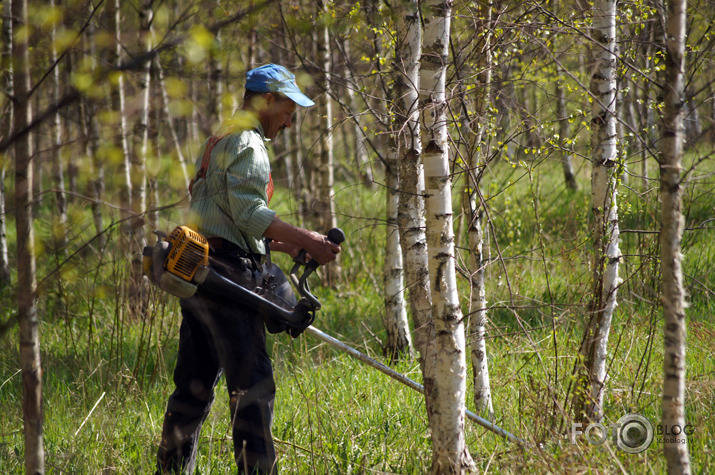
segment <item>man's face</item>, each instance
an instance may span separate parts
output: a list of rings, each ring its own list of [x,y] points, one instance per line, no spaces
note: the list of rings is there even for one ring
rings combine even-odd
[[[262,124],[266,138],[274,140],[280,131],[291,126],[292,122],[292,118],[296,108],[296,104],[291,100],[287,98],[280,98],[272,94],[267,94],[267,106],[262,115]]]

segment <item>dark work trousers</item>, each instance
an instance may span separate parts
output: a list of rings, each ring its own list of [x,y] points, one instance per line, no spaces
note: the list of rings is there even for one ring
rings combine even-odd
[[[275,391],[271,361],[267,352],[264,321],[260,316],[232,301],[201,293],[200,288],[196,296],[180,301],[183,318],[180,329],[179,347],[174,377],[176,388],[169,399],[165,415],[161,443],[158,452],[159,473],[193,473],[201,427],[207,416],[214,400],[214,388],[223,372],[227,383],[235,459],[240,473],[271,473],[277,472],[275,451],[271,431]],[[267,279],[286,306],[293,306],[296,302],[290,286],[282,272],[268,272],[272,267],[256,265],[255,261],[231,252],[211,253],[211,265],[217,272],[246,287],[253,288],[257,282],[265,287],[267,274],[273,275]],[[269,327],[273,333],[282,329]]]

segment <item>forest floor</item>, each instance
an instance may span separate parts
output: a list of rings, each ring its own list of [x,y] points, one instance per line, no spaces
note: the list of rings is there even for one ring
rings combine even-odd
[[[599,446],[579,437],[571,443],[570,403],[573,366],[582,335],[590,293],[590,183],[586,164],[578,172],[580,192],[566,190],[557,160],[547,160],[537,166],[500,163],[484,176],[483,191],[489,203],[491,263],[486,271],[490,321],[487,345],[496,424],[530,443],[525,447],[510,443],[468,421],[465,428],[469,450],[480,472],[575,473],[665,473],[660,421],[663,353],[661,312],[658,295],[657,180],[651,180],[646,191],[639,178],[631,177],[619,197],[623,280],[610,340],[605,412],[608,425],[631,413],[643,415],[656,427],[652,446],[637,455],[621,451],[611,438]],[[126,280],[126,262],[114,253],[113,234],[104,249],[88,246],[61,270],[61,288],[56,277],[46,278],[57,260],[46,250],[39,260],[40,300],[46,463],[48,473],[152,473],[166,401],[173,388],[171,376],[175,362],[180,318],[177,300],[152,289],[149,309],[143,317],[130,316],[121,289]],[[281,470],[286,473],[425,473],[431,464],[430,440],[423,396],[307,335],[294,340],[285,334],[268,337],[277,386],[274,432]],[[691,174],[686,198],[685,273],[689,296],[686,417],[692,430],[688,443],[695,474],[715,471],[715,451],[711,438],[715,433],[715,244],[713,174],[703,164]],[[340,225],[348,234],[342,255],[342,278],[336,289],[315,288],[323,306],[314,325],[383,362],[384,312],[381,271],[385,238],[384,188],[339,184],[336,189]],[[23,473],[22,389],[15,326],[0,337],[0,473]],[[229,474],[234,468],[226,389],[222,379],[217,388],[217,400],[203,428],[197,466],[201,473]],[[86,242],[92,229],[77,203],[74,242]],[[291,221],[297,205],[280,189],[274,198],[281,216]],[[418,381],[421,377],[416,359],[406,357],[392,366]],[[162,225],[166,231],[181,223],[183,210],[162,211]],[[13,319],[11,292],[0,294],[0,321]],[[466,243],[460,240],[459,267],[465,267],[469,261]],[[47,239],[49,224],[37,223],[38,242]],[[468,285],[460,278],[464,307],[468,305]],[[474,409],[469,390],[468,408]]]

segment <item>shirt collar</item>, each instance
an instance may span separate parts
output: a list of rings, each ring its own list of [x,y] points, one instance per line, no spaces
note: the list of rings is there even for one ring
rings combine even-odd
[[[265,136],[265,134],[261,124],[256,115],[252,112],[241,109],[234,114],[231,118],[223,122],[219,130],[221,135],[225,135],[229,133],[239,133],[246,130],[256,130],[264,141],[270,141]]]

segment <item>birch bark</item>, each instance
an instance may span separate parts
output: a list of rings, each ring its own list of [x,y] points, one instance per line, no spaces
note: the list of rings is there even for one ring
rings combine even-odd
[[[412,344],[404,296],[404,275],[399,230],[397,223],[398,207],[399,202],[398,151],[396,133],[389,138],[390,144],[385,173],[386,202],[386,245],[384,267],[385,317],[385,326],[387,338],[386,351],[391,360],[398,358],[403,354],[412,355]]]
[[[131,170],[132,194],[131,201],[134,220],[132,224],[133,244],[137,249],[142,249],[146,240],[143,224],[146,207],[146,163],[148,152],[148,127],[150,103],[151,62],[147,61],[142,66],[139,73],[139,83],[137,89],[138,106],[137,115],[134,122],[131,161]],[[151,9],[151,0],[144,0],[139,13],[140,19],[140,43],[142,51],[151,51],[151,33],[150,29],[153,13]],[[134,274],[135,278],[141,278],[140,268],[138,274]]]
[[[125,100],[124,75],[119,73],[116,78],[116,82],[111,89],[110,98],[112,110],[116,113],[118,118],[116,134],[114,138],[114,145],[121,151],[122,159],[119,164],[119,196],[121,208],[120,214],[121,218],[119,246],[123,252],[128,252],[130,247],[130,226],[127,220],[131,206],[132,187],[131,176],[131,159],[127,137],[127,123]],[[107,63],[115,67],[120,66],[122,55],[121,30],[121,19],[120,0],[109,0],[107,8],[108,29],[113,36],[114,43],[112,48],[108,48]]]
[[[14,145],[15,161],[15,205],[17,248],[17,289],[16,293],[19,325],[19,350],[20,354],[23,394],[23,403],[25,472],[29,474],[44,473],[43,413],[42,402],[42,373],[40,355],[39,321],[36,305],[36,266],[32,217],[33,179],[33,161],[32,134],[28,133],[17,139]],[[14,130],[21,130],[29,125],[32,120],[31,104],[29,94],[31,90],[30,61],[28,38],[16,35],[12,41],[12,56],[15,62],[13,73],[14,96],[13,107]],[[28,9],[27,0],[14,0],[11,7],[13,27],[14,33],[28,25]]]
[[[464,473],[474,466],[464,439],[466,384],[466,355],[464,325],[456,285],[452,201],[447,138],[445,87],[452,1],[432,0],[420,4],[424,26],[424,45],[420,60],[420,79],[421,137],[426,144],[423,153],[425,184],[425,205],[429,275],[434,325],[434,342],[436,354],[433,392],[437,394],[432,401],[430,422],[433,454],[432,473]]]
[[[140,251],[146,245],[145,222],[146,218],[147,192],[148,127],[149,119],[151,80],[151,61],[146,61],[139,70],[136,96],[138,101],[136,115],[133,126],[133,131],[130,175],[131,179],[131,207],[132,211],[130,248],[131,252],[131,275],[130,298],[132,311],[136,316],[141,313],[144,299],[143,294],[143,281]],[[153,12],[151,8],[152,0],[143,0],[140,6],[139,13],[140,28],[139,35],[139,47],[142,52],[150,51],[152,42],[151,37],[151,27]]]
[[[9,95],[13,95],[12,37],[12,27],[11,0],[7,0],[2,6],[2,49],[0,55],[2,66],[0,74],[1,86]],[[2,159],[0,163],[0,289],[11,284],[11,277],[8,253],[6,213],[5,208],[5,189],[4,185],[6,173],[6,160]],[[0,138],[4,139],[10,135],[13,125],[13,109],[11,106],[8,113],[3,117],[1,123]]]
[[[216,33],[214,41],[217,46],[210,49],[208,66],[209,70],[208,93],[208,118],[205,134],[210,135],[217,124],[221,123],[223,115],[223,100],[225,84],[221,50],[221,31]],[[216,1],[214,7],[215,12],[221,10],[220,1]]]
[[[593,295],[589,310],[590,317],[581,348],[581,355],[585,364],[580,382],[581,386],[577,391],[576,417],[586,421],[602,422],[607,349],[612,318],[617,304],[616,293],[621,280],[617,274],[620,260],[618,217],[617,210],[617,177],[615,170],[617,164],[616,95],[616,0],[595,0],[593,8],[594,37],[598,44],[593,44],[593,57],[595,62],[590,87],[593,98],[593,118],[591,124],[592,172],[592,200],[593,224],[592,231],[594,251],[593,270]]]
[[[67,206],[65,194],[64,165],[62,151],[62,135],[63,129],[60,114],[58,110],[53,116],[52,129],[52,137],[53,145],[51,155],[53,179],[53,186],[56,190],[55,194],[55,201],[57,209],[57,218],[53,226],[53,238],[58,249],[63,253],[67,246]],[[60,67],[55,67],[52,76],[52,98],[54,103],[58,103],[61,92]],[[56,24],[53,24],[50,32],[51,38],[51,54],[52,64],[56,63],[58,57],[56,43],[56,36],[57,31]],[[55,0],[51,0],[50,4],[53,9],[59,3]]]
[[[400,191],[397,216],[404,268],[405,287],[409,290],[409,300],[414,330],[414,343],[419,355],[419,360],[423,377],[426,410],[431,428],[434,400],[439,395],[434,391],[436,355],[434,341],[434,324],[432,317],[424,211],[424,175],[421,160],[421,145],[419,123],[419,92],[420,76],[419,63],[422,41],[422,33],[418,0],[402,0],[395,5],[397,33],[395,71],[395,130],[399,132],[398,138]]]
[[[566,184],[568,188],[575,191],[578,190],[578,185],[576,180],[571,158],[572,158],[572,147],[570,143],[571,136],[567,110],[565,93],[562,80],[558,79],[555,82],[555,91],[557,103],[557,114],[559,122],[559,137],[561,145],[561,158],[563,171]]]
[[[478,190],[480,186],[481,172],[489,155],[486,144],[482,143],[485,127],[484,122],[491,99],[492,59],[492,20],[493,6],[491,2],[480,2],[476,27],[477,31],[483,32],[481,46],[477,60],[477,84],[474,90],[474,104],[477,123],[474,131],[473,146],[469,148],[474,152],[467,154],[467,167],[465,196],[468,200],[464,209],[468,211],[469,223],[467,230],[470,253],[473,259],[470,271],[471,300],[470,305],[469,334],[475,407],[478,412],[486,413],[489,419],[493,413],[493,407],[489,375],[486,342],[487,308],[485,274],[485,268],[487,261],[484,257],[485,242],[482,221],[484,213]]]
[[[91,209],[97,235],[97,241],[99,248],[103,248],[106,240],[103,230],[102,201],[105,189],[104,178],[104,169],[102,161],[98,154],[99,144],[99,134],[96,115],[96,97],[84,97],[81,106],[81,114],[83,118],[83,128],[85,136],[85,152],[92,166],[90,170],[89,194],[92,198]],[[95,32],[95,24],[92,20],[87,29],[86,39],[89,53],[91,71],[93,75],[96,69]]]
[[[687,0],[671,0],[668,4],[665,41],[666,47],[663,127],[660,160],[661,229],[660,236],[662,293],[664,325],[664,377],[662,403],[662,427],[685,427],[685,420],[686,306],[682,267],[681,241],[685,222],[682,212],[682,188],[681,163],[683,152],[684,125],[683,120],[686,22]],[[676,436],[665,438],[664,451],[669,474],[690,474],[691,470],[686,434],[682,432]]]
[[[175,122],[171,114],[170,105],[170,99],[166,87],[163,69],[160,59],[158,57],[155,63],[157,76],[161,95],[163,112],[165,116],[174,147],[181,169],[185,184],[185,190],[188,190],[190,181],[187,164],[182,149]]]
[[[315,204],[319,207],[321,232],[326,232],[337,225],[333,193],[334,181],[334,169],[333,116],[331,95],[332,91],[331,76],[332,67],[330,41],[330,34],[328,25],[324,17],[318,49],[318,54],[322,67],[323,88],[325,92],[324,99],[318,103],[318,107],[321,120],[321,129],[324,135],[320,143],[320,163],[318,196]],[[325,283],[332,288],[335,284],[341,269],[337,260],[323,267]],[[322,17],[331,14],[328,10],[328,2],[320,1],[318,4]]]
[[[351,137],[353,143],[354,157],[356,176],[361,176],[365,185],[372,187],[374,184],[374,178],[371,164],[369,162],[367,148],[361,128],[360,116],[356,116],[353,125],[353,133]],[[346,61],[345,76],[345,88],[348,99],[349,110],[354,111],[358,110],[357,102],[355,96],[355,89],[359,88],[353,73],[352,69]],[[350,58],[350,41],[345,37],[341,38],[343,51],[346,58]]]

